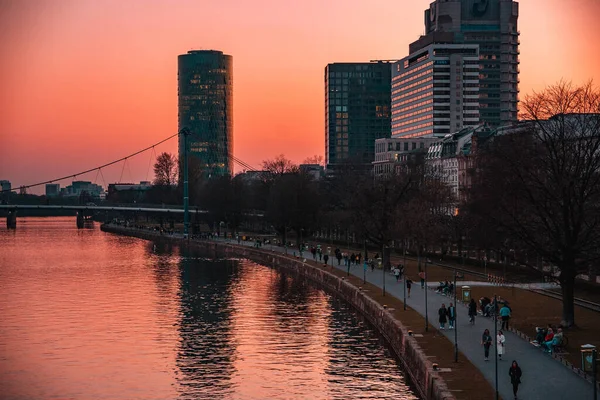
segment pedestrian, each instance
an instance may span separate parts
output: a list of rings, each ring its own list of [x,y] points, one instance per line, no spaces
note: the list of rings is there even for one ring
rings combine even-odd
[[[351,264],[355,264],[356,260],[356,256],[353,252],[350,257],[350,262]]]
[[[401,280],[404,274],[404,266],[403,264],[399,264],[398,269],[399,267],[400,273],[400,278]]]
[[[502,330],[499,330],[497,334],[496,340],[497,348],[497,353],[500,361],[501,359],[502,361],[502,355],[504,354],[505,344],[506,339],[504,335]]]
[[[492,342],[492,338],[488,329],[485,329],[483,334],[482,337],[482,341],[481,343],[484,347],[484,353],[485,361],[489,361],[489,352]]]
[[[338,261],[338,266],[340,266],[341,265],[342,255],[340,251],[338,250],[337,254],[336,252],[336,257]]]
[[[521,382],[522,372],[516,360],[513,360],[511,367],[509,369],[509,374],[513,388],[514,399],[517,400],[518,385],[522,383]]]
[[[360,265],[362,257],[361,253],[358,253],[356,256],[357,265]]]
[[[456,312],[456,308],[454,306],[451,302],[448,308],[448,317],[449,329],[454,329],[455,327]]]
[[[319,247],[317,250],[317,251],[319,259],[319,261],[322,261],[322,251]]]
[[[398,284],[400,276],[400,272],[399,268],[396,267],[394,270],[394,274],[397,282]]]
[[[345,264],[345,266],[349,266],[349,262],[348,255],[345,251],[343,254],[343,256]]]
[[[469,323],[470,321],[474,326],[475,322],[475,317],[477,313],[477,306],[474,300],[474,299],[471,298],[468,308]]]
[[[511,311],[509,307],[508,307],[506,303],[505,302],[503,306],[500,310],[499,313],[501,317],[502,322],[501,327],[501,329],[505,329],[508,330],[509,328],[509,320],[511,317]]]
[[[324,264],[327,265],[329,257],[326,253],[323,257]]]
[[[421,289],[424,289],[425,285],[425,280],[426,276],[424,271],[420,271],[418,275],[419,275],[421,284]]]
[[[375,263],[374,259],[371,259],[370,261],[371,271],[373,272],[375,268]]]
[[[442,305],[440,309],[438,311],[440,327],[441,331],[445,329],[445,325],[447,321],[447,311],[446,307],[444,303],[442,303]]]
[[[407,276],[405,281],[408,297],[410,297],[411,289],[413,281],[412,282]]]

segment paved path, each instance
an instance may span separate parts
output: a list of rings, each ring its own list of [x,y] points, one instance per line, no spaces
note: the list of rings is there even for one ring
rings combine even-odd
[[[522,383],[519,390],[519,399],[528,400],[539,400],[570,399],[584,400],[593,398],[593,389],[592,385],[531,344],[510,332],[505,332],[506,342],[504,359],[498,362],[498,384],[500,396],[505,400],[513,398],[508,370],[513,359],[517,360],[523,372]],[[484,361],[484,351],[480,343],[483,330],[487,328],[494,336],[494,323],[492,319],[479,316],[474,326],[468,323],[467,308],[459,304],[457,309],[458,346],[461,353],[465,356],[480,370],[493,387],[495,387],[495,376],[494,347],[490,351],[490,361]],[[381,288],[385,279],[386,294],[391,295],[401,300],[404,298],[404,282],[397,283],[394,276],[376,269],[372,273],[369,267],[366,275],[367,281]],[[443,302],[447,305],[453,299],[429,290],[427,294],[429,320],[432,326],[437,326],[437,311]],[[416,282],[412,288],[411,297],[407,299],[407,304],[422,315],[425,316],[425,290]],[[350,272],[354,275],[363,278],[363,266],[352,266]],[[285,249],[280,247],[265,245],[262,249],[285,253]],[[450,343],[454,343],[454,330],[449,330],[439,331],[450,339]],[[343,265],[337,267],[337,260],[334,260],[335,267],[344,271],[348,269]],[[310,260],[313,256],[308,252],[304,252],[304,257]],[[429,284],[431,288],[437,286],[437,282]],[[294,250],[287,249],[288,254],[292,255]],[[452,365],[440,365],[440,367],[452,367]],[[250,242],[241,243],[252,246]]]

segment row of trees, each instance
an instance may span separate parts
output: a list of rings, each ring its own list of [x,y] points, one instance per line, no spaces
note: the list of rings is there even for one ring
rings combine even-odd
[[[600,258],[600,91],[591,83],[581,86],[562,82],[526,98],[521,104],[521,119],[525,121],[518,133],[504,135],[498,134],[480,146],[470,157],[475,157],[470,170],[472,185],[464,202],[459,204],[449,188],[432,171],[422,157],[414,157],[397,173],[376,180],[364,167],[350,162],[342,166],[330,177],[316,181],[283,156],[265,161],[260,175],[250,178],[245,174],[204,180],[201,173],[190,173],[190,204],[209,211],[209,223],[223,222],[234,232],[257,215],[286,242],[289,232],[299,237],[308,237],[317,232],[338,237],[350,235],[357,244],[365,241],[383,251],[385,265],[389,262],[387,247],[401,243],[419,254],[430,247],[445,248],[457,246],[460,253],[465,246],[487,254],[491,249],[510,255],[515,264],[536,267],[534,260],[541,257],[556,266],[560,272],[558,279],[563,291],[563,324],[569,326],[575,323],[573,292],[576,275],[593,270]],[[161,155],[155,166],[157,188],[155,194],[165,200],[180,203],[181,194],[173,186],[177,176],[177,161],[170,155]]]

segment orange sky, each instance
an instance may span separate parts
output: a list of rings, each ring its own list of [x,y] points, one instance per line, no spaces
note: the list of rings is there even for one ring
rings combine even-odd
[[[298,163],[308,156],[324,153],[324,106],[323,69],[330,62],[401,58],[407,54],[408,44],[423,32],[423,10],[428,7],[429,0],[332,0],[276,1],[272,0],[168,1],[81,0],[47,1],[0,0],[0,179],[9,179],[16,186],[70,174],[108,162],[152,144],[177,131],[177,55],[192,49],[218,49],[232,55],[234,62],[234,155],[257,168],[263,160],[282,153]],[[592,78],[600,85],[599,31],[597,17],[600,13],[600,0],[521,0],[520,4],[521,58],[521,96],[564,78],[579,83]],[[128,162],[102,171],[106,182],[133,181],[146,180],[151,155],[145,154]],[[156,150],[177,152],[174,140]],[[95,181],[95,173],[80,178]]]

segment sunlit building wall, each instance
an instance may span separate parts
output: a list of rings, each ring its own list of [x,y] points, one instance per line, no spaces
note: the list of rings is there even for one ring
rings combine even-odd
[[[481,121],[491,126],[498,126],[515,123],[517,119],[519,72],[519,37],[518,24],[519,6],[516,1],[508,0],[435,0],[425,12],[425,33],[454,33],[454,43],[477,44],[480,50],[480,111]],[[417,50],[418,41],[411,45],[411,53]]]
[[[365,63],[338,63],[328,64],[325,69],[325,153],[327,170],[332,170],[338,165],[347,161],[364,165],[370,169],[374,154],[374,143],[377,138],[390,137],[390,97],[391,63],[385,62],[369,62]]]
[[[444,136],[465,127],[479,125],[479,54],[477,45],[460,45],[443,43],[429,45],[393,64],[391,101],[392,105],[392,137],[396,138],[401,137]]]
[[[180,131],[185,128],[189,129],[188,149],[191,157],[189,162],[190,168],[199,168],[206,177],[233,174],[233,155],[232,57],[220,51],[210,50],[194,50],[178,56],[178,126]],[[183,135],[179,136],[179,158],[183,159],[184,146]]]

